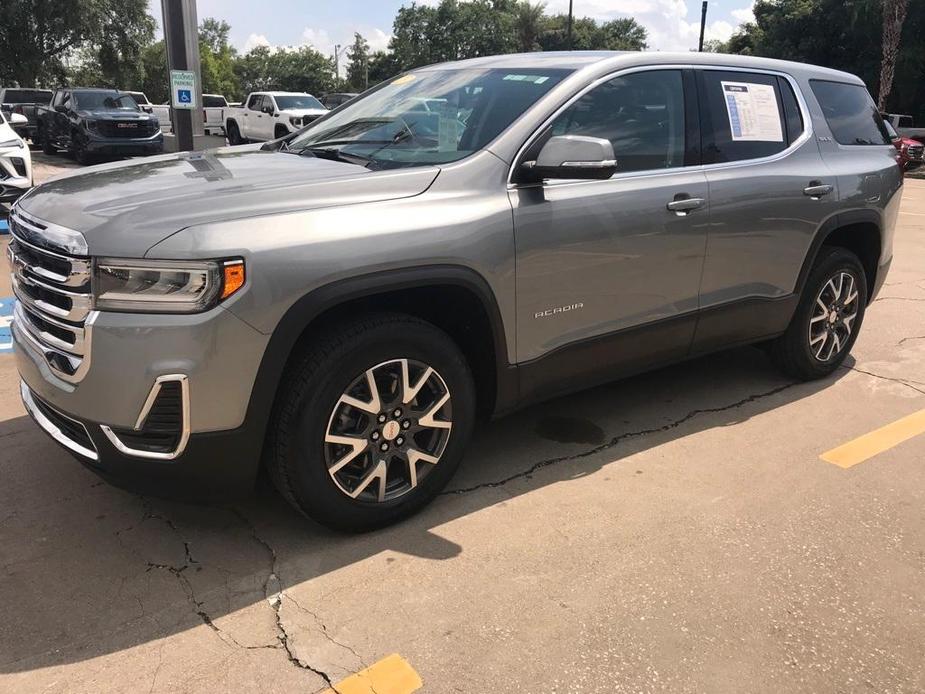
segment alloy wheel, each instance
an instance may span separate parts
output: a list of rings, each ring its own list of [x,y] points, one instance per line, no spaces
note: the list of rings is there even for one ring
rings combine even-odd
[[[810,350],[817,361],[828,362],[838,357],[844,350],[850,341],[854,322],[858,315],[860,298],[855,277],[848,271],[840,270],[823,285],[816,299],[809,325],[809,342]]]
[[[393,359],[373,366],[353,380],[336,402],[328,422],[324,440],[324,457],[329,475],[339,490],[351,498],[362,502],[379,503],[394,500],[413,491],[440,461],[449,439],[452,427],[452,398],[446,382],[433,367],[413,359]]]

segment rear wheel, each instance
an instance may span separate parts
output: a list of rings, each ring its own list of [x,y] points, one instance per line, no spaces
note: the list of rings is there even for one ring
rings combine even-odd
[[[280,398],[271,429],[267,460],[270,475],[280,492],[296,509],[326,526],[345,531],[363,531],[381,527],[410,515],[428,503],[442,490],[457,469],[473,427],[475,407],[474,385],[466,360],[453,341],[436,327],[412,317],[398,314],[375,314],[331,329],[295,360]]]
[[[803,380],[817,379],[829,375],[842,364],[856,340],[865,314],[868,292],[865,272],[857,255],[843,248],[829,247],[822,250],[809,276],[795,314],[785,334],[771,344],[771,356],[787,374]]]

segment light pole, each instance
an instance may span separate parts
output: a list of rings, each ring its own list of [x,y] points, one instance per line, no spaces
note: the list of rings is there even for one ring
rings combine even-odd
[[[567,46],[569,51],[573,50],[572,49],[572,39],[573,17],[573,0],[569,0],[569,8],[567,30]]]
[[[698,52],[702,52],[703,50],[705,27],[706,18],[708,6],[708,0],[703,0],[702,4],[701,21],[699,41]]]

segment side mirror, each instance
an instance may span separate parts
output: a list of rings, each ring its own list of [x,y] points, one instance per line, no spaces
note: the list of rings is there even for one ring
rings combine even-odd
[[[534,162],[524,162],[523,167],[534,179],[554,178],[563,179],[608,179],[617,171],[617,163],[611,142],[607,139],[575,135],[565,135],[551,137],[542,148]]]
[[[263,112],[271,116],[274,112],[274,107],[270,106],[264,106],[262,110],[263,110]]]
[[[13,113],[8,116],[8,118],[10,125],[15,126],[21,126],[28,125],[28,119],[25,115],[18,113]]]

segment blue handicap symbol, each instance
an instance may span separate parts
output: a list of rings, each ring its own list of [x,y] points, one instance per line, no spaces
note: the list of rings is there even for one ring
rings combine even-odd
[[[10,297],[8,298],[0,298],[0,354],[5,353],[12,352],[12,345],[11,326],[14,298]]]
[[[180,89],[178,92],[178,101],[181,103],[191,103],[192,101],[191,94],[191,90]]]
[[[7,234],[9,231],[8,223],[6,219],[0,219],[0,234]]]

